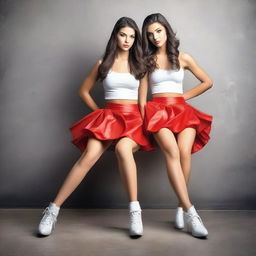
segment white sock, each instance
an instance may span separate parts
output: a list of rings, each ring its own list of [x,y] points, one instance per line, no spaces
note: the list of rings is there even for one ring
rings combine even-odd
[[[193,204],[187,211],[186,213],[189,214],[189,213],[193,215],[198,215],[198,214]]]
[[[52,212],[57,216],[59,212],[60,208],[59,206],[58,206],[54,203],[50,202],[49,207],[50,211]]]
[[[139,201],[131,201],[129,204],[129,206],[130,212],[135,211],[141,211],[141,207],[140,206]]]

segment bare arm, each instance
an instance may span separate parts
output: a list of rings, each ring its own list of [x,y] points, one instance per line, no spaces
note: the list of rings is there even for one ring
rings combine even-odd
[[[138,102],[140,111],[143,118],[144,118],[146,102],[147,102],[148,83],[148,74],[144,74],[146,75],[140,80],[140,84],[138,92]]]
[[[201,94],[213,86],[213,83],[211,79],[207,73],[197,64],[193,58],[193,57],[186,53],[182,53],[181,56],[181,60],[185,65],[184,69],[185,68],[189,70],[194,74],[197,79],[201,81],[201,83],[200,83],[193,88],[187,91],[183,94],[184,99],[187,100],[197,96]]]
[[[99,108],[93,99],[90,94],[90,91],[95,84],[97,80],[98,70],[98,68],[101,62],[101,60],[95,64],[85,79],[79,89],[78,92],[79,95],[88,107],[94,111],[95,110],[99,109]]]

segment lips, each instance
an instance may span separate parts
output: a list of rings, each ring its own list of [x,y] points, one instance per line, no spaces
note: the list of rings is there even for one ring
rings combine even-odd
[[[130,46],[128,45],[123,45],[123,47],[128,48]]]

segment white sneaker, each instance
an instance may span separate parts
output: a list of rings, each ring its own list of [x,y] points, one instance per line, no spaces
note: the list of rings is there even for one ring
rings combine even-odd
[[[178,229],[183,229],[184,227],[184,221],[183,212],[183,208],[181,207],[177,207],[175,219],[175,227]]]
[[[46,207],[43,213],[43,216],[40,222],[38,229],[39,234],[42,235],[46,236],[51,234],[55,226],[56,221],[57,223],[57,218],[59,211],[60,207],[56,206],[54,203],[50,203],[48,207]]]
[[[130,214],[130,236],[142,236],[143,234],[143,227],[141,215],[141,210],[137,210],[139,211],[131,211]]]
[[[142,212],[141,209],[140,205],[138,201],[132,201],[131,203],[130,201],[129,207],[130,225],[130,230],[129,228],[130,234],[130,236],[142,236],[143,234],[143,227],[141,213]]]
[[[200,217],[193,206],[192,205],[186,213],[184,210],[184,219],[187,226],[189,232],[195,237],[207,237],[208,233],[207,229],[205,227]]]

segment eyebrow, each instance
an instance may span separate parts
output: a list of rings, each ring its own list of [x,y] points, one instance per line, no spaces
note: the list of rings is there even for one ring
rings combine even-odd
[[[161,27],[157,27],[159,28],[156,28],[153,32],[159,29],[161,29]],[[149,33],[153,33],[151,32],[146,32]]]
[[[126,35],[127,35],[127,34],[121,31],[119,32],[122,33]],[[130,35],[133,36],[135,36],[135,34]]]

